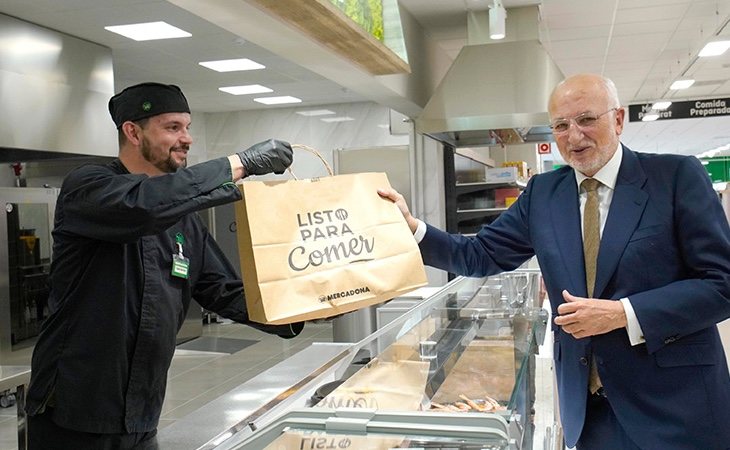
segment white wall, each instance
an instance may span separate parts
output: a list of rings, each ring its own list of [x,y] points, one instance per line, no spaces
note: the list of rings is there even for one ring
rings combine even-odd
[[[537,154],[536,145],[535,143],[522,144],[508,145],[504,147],[490,147],[489,156],[495,161],[495,165],[499,167],[506,161],[525,161],[534,174],[541,173],[541,168],[540,155]]]
[[[273,137],[293,143],[306,145],[315,148],[332,166],[333,162],[333,149],[348,148],[379,147],[393,145],[409,145],[408,135],[391,136],[389,129],[389,109],[373,103],[347,103],[343,104],[321,106],[314,108],[281,108],[223,113],[211,113],[205,114],[204,136],[194,136],[198,143],[194,148],[208,159],[229,155],[242,150],[256,143]],[[317,158],[305,152],[296,152],[292,169],[297,177],[304,178],[327,175],[323,165]],[[327,109],[336,113],[331,115],[307,117],[295,112],[309,109]],[[320,119],[344,115],[355,119],[350,121],[326,123]],[[196,134],[200,135],[203,130],[195,130]]]
[[[2,163],[0,166],[0,187],[14,187],[15,177],[14,172],[9,163]]]

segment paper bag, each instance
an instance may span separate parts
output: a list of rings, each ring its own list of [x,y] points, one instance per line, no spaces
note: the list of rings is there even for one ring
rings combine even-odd
[[[374,435],[348,435],[336,434],[312,431],[297,431],[292,430],[286,431],[275,440],[266,446],[264,450],[322,449],[363,450],[388,450],[392,448],[400,448],[400,444],[405,440],[401,437],[390,437]]]
[[[377,189],[390,186],[385,173],[362,173],[327,177],[273,182],[267,181],[247,181],[239,185],[244,199],[235,204],[239,251],[249,317],[257,323],[283,324],[337,315],[382,302],[425,285],[427,281],[419,249],[397,206],[377,194]]]
[[[376,409],[382,411],[415,411],[420,409],[424,394],[430,363],[421,361],[408,361],[386,362],[376,358],[353,375],[318,403],[316,407],[339,408],[343,407],[352,408],[363,408]]]

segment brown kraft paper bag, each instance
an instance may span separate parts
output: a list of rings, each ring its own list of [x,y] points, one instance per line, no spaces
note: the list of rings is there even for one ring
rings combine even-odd
[[[339,408],[343,407],[352,408],[368,408],[383,411],[415,411],[421,409],[430,363],[423,361],[405,361],[387,362],[376,358],[354,374],[318,403],[316,407]]]
[[[306,450],[323,449],[354,450],[388,450],[392,448],[400,448],[400,444],[405,440],[401,437],[393,437],[373,435],[350,435],[336,434],[313,431],[300,431],[290,430],[285,432],[267,446],[264,450]]]
[[[249,317],[258,323],[283,324],[333,316],[383,302],[424,285],[427,281],[419,249],[398,207],[377,194],[377,189],[391,186],[385,173],[361,173],[308,179],[281,181],[246,181],[239,185],[244,200],[235,203],[239,252]]]

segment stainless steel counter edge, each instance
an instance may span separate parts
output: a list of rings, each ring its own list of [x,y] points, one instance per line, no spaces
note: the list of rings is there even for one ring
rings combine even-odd
[[[158,440],[161,450],[196,450],[218,435],[224,432],[252,414],[285,391],[303,380],[336,356],[354,345],[350,343],[313,343],[313,344],[200,408],[159,431]]]
[[[0,392],[8,390],[15,390],[20,385],[28,385],[30,378],[30,366],[0,366]]]

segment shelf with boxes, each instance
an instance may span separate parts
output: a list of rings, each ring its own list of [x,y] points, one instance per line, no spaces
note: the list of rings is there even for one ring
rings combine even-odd
[[[490,158],[478,158],[471,154],[477,152],[472,148],[470,153],[464,153],[464,149],[454,149],[454,152],[445,152],[444,159],[446,189],[447,231],[471,236],[479,231],[482,226],[490,223],[510,206],[515,201],[527,184],[528,171],[527,163],[520,161],[513,162],[507,161],[500,167],[494,167],[495,161]],[[453,172],[448,169],[453,167]]]
[[[464,234],[475,234],[482,225],[489,223],[514,203],[526,185],[525,181],[518,176],[517,167],[500,167],[485,169],[485,177],[487,181],[479,182],[456,183],[455,187],[457,232]]]

